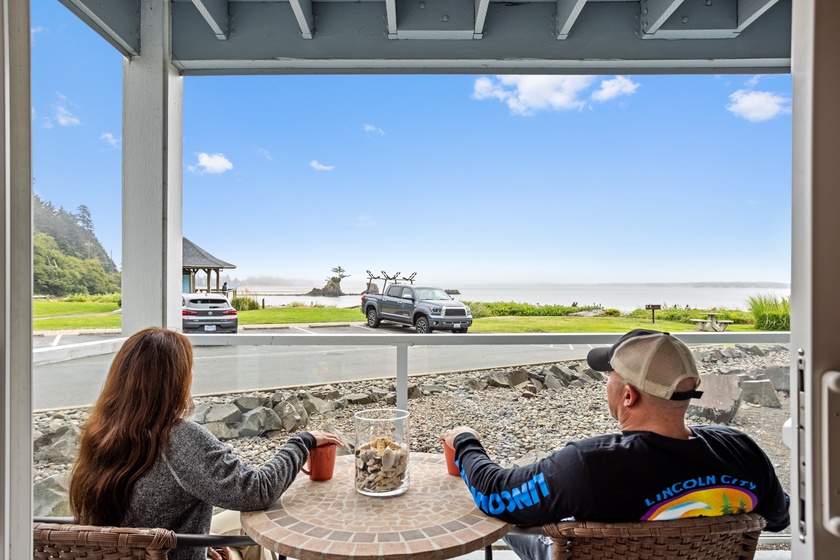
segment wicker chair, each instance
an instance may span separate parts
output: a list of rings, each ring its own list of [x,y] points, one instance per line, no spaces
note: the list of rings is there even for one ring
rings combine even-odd
[[[675,558],[697,560],[746,560],[754,558],[758,537],[765,524],[764,518],[757,514],[741,514],[716,517],[703,517],[663,521],[616,523],[584,522],[578,521],[551,523],[542,526],[543,534],[553,539],[553,560],[592,559],[671,559]]]
[[[165,560],[168,556],[168,551],[176,546],[176,534],[170,530],[154,528],[150,529],[107,527],[99,527],[67,524],[39,523],[35,522],[33,531],[34,537],[34,560],[72,560],[79,559],[102,560]]]

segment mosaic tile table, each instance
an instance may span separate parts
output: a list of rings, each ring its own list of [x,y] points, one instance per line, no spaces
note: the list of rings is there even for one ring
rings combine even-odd
[[[455,557],[489,546],[508,532],[513,527],[496,519],[487,517],[477,509],[461,477],[448,475],[443,454],[411,453],[409,490],[402,495],[391,497],[369,497],[357,493],[353,483],[354,467],[352,455],[337,457],[334,476],[330,481],[313,482],[302,473],[276,504],[266,511],[241,513],[243,530],[259,544],[281,555],[303,560],[374,559],[401,560],[439,560]]]

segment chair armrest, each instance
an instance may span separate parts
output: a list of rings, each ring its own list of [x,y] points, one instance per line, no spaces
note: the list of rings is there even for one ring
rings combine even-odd
[[[176,534],[176,547],[228,547],[253,546],[257,544],[251,538],[246,535],[219,535],[197,534]],[[50,523],[67,525],[77,523],[73,517],[33,517],[33,522],[38,523]]]

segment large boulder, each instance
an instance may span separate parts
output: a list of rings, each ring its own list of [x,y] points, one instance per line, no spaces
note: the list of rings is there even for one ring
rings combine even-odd
[[[781,366],[768,366],[768,367],[756,369],[752,372],[752,376],[758,379],[769,379],[772,383],[775,390],[790,393],[790,371],[789,367]]]
[[[768,378],[761,380],[742,380],[740,384],[742,392],[741,397],[744,401],[765,407],[774,408],[781,408],[781,404],[773,384]]]
[[[247,437],[258,436],[270,431],[278,430],[282,425],[281,419],[273,409],[265,407],[259,407],[245,413],[237,429],[240,437]]]
[[[362,294],[380,294],[380,292],[379,288],[377,284],[373,282],[372,281],[364,291],[362,291]]]
[[[68,422],[59,425],[53,426],[53,430],[42,434],[35,440],[33,445],[34,451],[33,457],[35,461],[40,461],[59,464],[64,463],[71,463],[75,460],[77,445],[80,434],[80,430],[78,426],[73,423]]]
[[[236,428],[222,422],[212,422],[204,424],[204,427],[209,431],[217,438],[221,440],[224,439],[231,439],[239,437],[239,430]]]
[[[36,482],[33,486],[33,515],[37,517],[68,517],[72,515],[69,505],[68,495],[63,483],[64,479],[63,475],[54,475]]]
[[[701,380],[700,388],[703,392],[702,398],[698,400],[692,400],[688,408],[688,415],[697,417],[721,424],[729,424],[735,416],[740,405],[741,390],[739,386],[739,377],[713,374],[700,374]]]
[[[238,423],[242,417],[242,411],[233,403],[211,405],[205,415],[205,423],[220,423],[231,424]]]
[[[321,290],[321,295],[325,297],[336,297],[343,296],[344,294],[341,289],[340,281],[337,282],[331,279],[326,282],[325,286]]]
[[[527,381],[530,379],[529,373],[525,369],[517,369],[495,370],[490,372],[486,380],[488,385],[498,387],[506,387],[511,388]]]

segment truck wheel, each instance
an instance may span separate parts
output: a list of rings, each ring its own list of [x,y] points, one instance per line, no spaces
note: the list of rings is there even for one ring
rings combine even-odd
[[[415,327],[416,333],[421,334],[428,334],[432,332],[432,329],[426,316],[421,315],[416,319],[415,323]]]
[[[453,329],[452,333],[467,333],[468,329],[466,328],[462,328],[458,329]]]
[[[367,325],[371,328],[377,328],[380,324],[380,319],[378,316],[375,308],[369,308],[366,314],[367,321]]]

